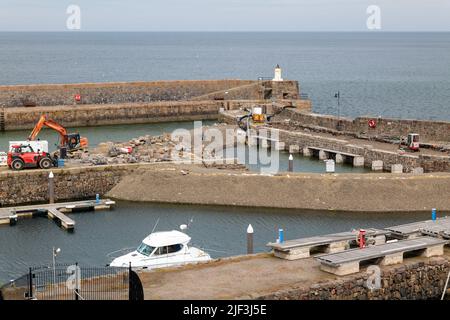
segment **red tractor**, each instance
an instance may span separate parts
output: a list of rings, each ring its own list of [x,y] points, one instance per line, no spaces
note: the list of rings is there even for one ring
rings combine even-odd
[[[21,170],[25,168],[37,168],[48,169],[56,165],[56,161],[49,153],[45,152],[41,152],[40,150],[34,151],[31,145],[28,144],[12,145],[7,155],[7,164],[11,169],[16,170]]]

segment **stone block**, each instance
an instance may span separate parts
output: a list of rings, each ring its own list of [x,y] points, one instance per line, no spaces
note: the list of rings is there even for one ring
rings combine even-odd
[[[280,141],[275,141],[274,147],[276,151],[277,150],[278,151],[286,149],[285,148],[285,143]]]
[[[424,173],[424,169],[421,167],[415,167],[417,168],[413,168],[411,172],[411,173],[416,174],[422,174]]]
[[[403,173],[403,165],[401,164],[393,164],[391,167],[391,173]]]
[[[335,163],[340,164],[338,163],[343,163],[345,159],[345,158],[346,157],[341,154],[337,153],[335,157]]]
[[[382,259],[381,264],[382,265],[389,265],[398,264],[403,262],[403,252],[397,252],[399,253],[395,253],[387,255]]]
[[[350,262],[334,267],[336,266],[325,265],[327,264],[321,264],[321,270],[337,275],[341,276],[359,272],[359,261],[355,261],[357,262]]]
[[[310,247],[302,247],[300,248],[295,248],[291,249],[288,251],[283,251],[274,249],[274,256],[280,258],[288,260],[294,260],[306,258],[310,257]]]
[[[319,150],[319,160],[324,160],[328,159],[328,153],[322,150]]]
[[[300,151],[300,149],[299,145],[289,145],[289,152],[290,154],[299,153]]]
[[[372,171],[382,171],[383,169],[383,161],[379,160],[374,160],[373,162],[372,160],[372,164],[371,167]]]
[[[422,256],[426,257],[430,257],[443,255],[444,251],[444,245],[442,244],[443,245],[438,245],[426,248],[422,254]]]
[[[348,246],[348,241],[342,241],[340,242],[334,242],[330,243],[328,247],[326,249],[326,253],[332,253],[341,252],[346,250]]]
[[[353,158],[353,166],[356,167],[363,167],[364,165],[364,157],[360,156],[357,156]]]
[[[306,147],[304,147],[302,151],[303,155],[303,156],[308,157],[312,156],[312,150]]]

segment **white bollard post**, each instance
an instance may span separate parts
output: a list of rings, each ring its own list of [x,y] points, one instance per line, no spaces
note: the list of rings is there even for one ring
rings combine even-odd
[[[51,170],[48,177],[48,181],[49,199],[49,203],[52,204],[54,203],[54,175],[52,171]]]
[[[251,224],[250,223],[247,229],[247,254],[252,254],[254,253],[253,246],[253,236],[254,232],[253,228]]]
[[[293,161],[293,156],[291,153],[289,156],[288,170],[289,172],[293,172],[294,171],[293,168],[294,168]]]

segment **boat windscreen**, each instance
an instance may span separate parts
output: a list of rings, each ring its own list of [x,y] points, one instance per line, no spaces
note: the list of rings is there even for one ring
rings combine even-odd
[[[148,256],[153,252],[155,248],[147,245],[145,243],[141,243],[137,250],[140,254],[142,254],[146,256]]]

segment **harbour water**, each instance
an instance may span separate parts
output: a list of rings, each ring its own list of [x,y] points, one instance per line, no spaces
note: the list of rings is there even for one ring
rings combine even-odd
[[[367,115],[416,119],[450,120],[450,109],[448,104],[450,94],[450,33],[340,32],[316,32],[200,33],[183,32],[129,33],[64,32],[60,33],[0,33],[0,84],[62,83],[126,81],[197,79],[219,79],[230,78],[251,79],[273,76],[273,68],[278,63],[283,69],[283,78],[299,80],[302,92],[308,93],[313,102],[314,112],[337,114],[337,104],[334,94],[339,90],[341,94],[341,114],[348,116]]]
[[[194,122],[187,121],[185,122],[175,122],[148,124],[118,125],[91,127],[69,128],[68,132],[79,132],[81,136],[89,137],[89,146],[92,148],[105,141],[122,142],[144,135],[160,135],[164,133],[172,133],[174,130],[183,128],[189,130],[194,128]],[[299,172],[315,172],[319,173],[325,171],[325,163],[314,158],[303,157],[299,155],[295,155],[294,160],[294,171]],[[26,140],[31,130],[14,131],[0,132],[0,151],[7,151],[9,145],[9,141],[22,140]],[[249,157],[249,148],[246,149],[245,156],[239,158],[239,162],[247,164],[248,169],[255,171],[260,171],[262,167],[270,169],[272,164],[267,164],[261,160],[255,147],[250,149],[258,156],[255,163]],[[56,150],[56,146],[58,142],[58,133],[52,130],[44,129],[39,136],[42,140],[48,140],[50,150]],[[276,171],[287,171],[289,154],[286,152],[279,152],[277,157],[272,159],[274,164],[277,160]],[[368,172],[366,168],[355,167],[348,165],[336,165],[336,172],[350,172],[359,173]],[[202,121],[203,126],[211,125],[215,123],[214,121]],[[265,154],[266,150],[260,151]],[[269,156],[271,151],[268,151]]]
[[[310,94],[315,112],[337,114],[334,92],[341,91],[341,115],[354,116],[367,114],[407,118],[450,120],[450,54],[450,33],[185,33],[0,33],[0,85],[39,83],[62,83],[191,79],[254,78],[272,75],[274,65],[278,63],[283,67],[283,77],[300,81],[301,90]],[[0,227],[0,284],[26,272],[29,266],[50,263],[52,246],[60,247],[62,251],[57,262],[77,262],[90,265],[104,265],[110,261],[106,254],[125,247],[135,247],[152,229],[156,221],[160,219],[157,230],[174,229],[194,218],[190,231],[194,244],[219,257],[245,253],[245,230],[250,222],[255,230],[255,251],[266,251],[265,244],[274,240],[278,228],[285,228],[287,239],[343,231],[361,227],[382,227],[426,219],[428,215],[406,213],[387,214],[312,212],[297,210],[279,210],[221,207],[180,206],[119,202],[116,210],[72,215],[77,224],[75,233],[66,233],[48,219],[21,220],[15,227]],[[192,122],[136,125],[125,125],[72,129],[88,137],[92,147],[102,141],[123,141],[146,134],[160,134],[178,128],[192,128]],[[294,170],[309,172],[324,172],[324,162],[295,156]],[[9,140],[25,139],[30,131],[0,133],[0,150],[6,150]],[[50,140],[50,144],[56,143],[56,132],[44,130],[40,138]],[[343,166],[336,166],[337,172],[366,170]],[[280,153],[280,164],[287,168],[287,153]],[[256,165],[248,165],[253,170],[260,168]]]
[[[178,229],[179,225],[193,220],[188,233],[192,238],[192,244],[205,249],[214,257],[222,257],[246,253],[246,230],[249,223],[255,229],[254,242],[256,252],[264,252],[268,250],[265,246],[267,242],[275,240],[278,228],[284,228],[286,239],[317,235],[348,230],[364,227],[384,227],[421,220],[429,218],[427,214],[387,214],[365,213],[351,214],[347,213],[313,212],[294,210],[228,207],[196,206],[182,206],[142,203],[119,202],[114,210],[80,213],[70,215],[77,223],[74,233],[69,233],[61,229],[52,221],[45,218],[25,219],[19,221],[15,227],[4,226],[0,227],[0,283],[8,281],[26,272],[29,266],[48,264],[52,262],[52,247],[60,247],[61,251],[57,258],[57,262],[66,263],[78,262],[84,265],[102,266],[112,261],[107,254],[120,249],[137,247],[143,238],[150,234],[158,218],[157,231]]]

